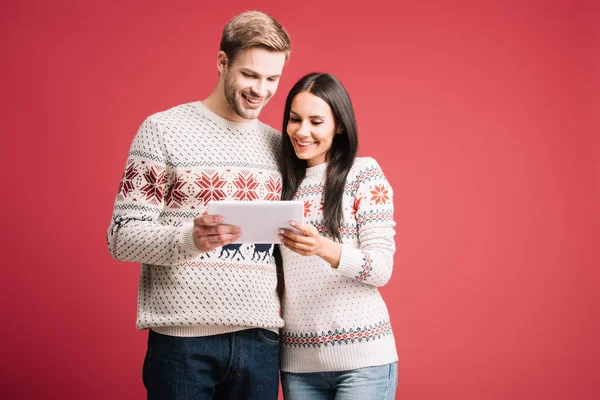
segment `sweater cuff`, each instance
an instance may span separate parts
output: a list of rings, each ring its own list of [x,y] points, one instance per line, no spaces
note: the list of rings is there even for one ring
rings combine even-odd
[[[194,225],[186,224],[183,228],[180,234],[181,249],[186,253],[193,255],[194,257],[204,253],[196,247],[195,243],[193,239]]]
[[[351,278],[356,279],[361,276],[365,268],[364,254],[361,250],[348,245],[342,245],[342,248],[339,266],[338,266],[337,270],[342,274],[347,277]]]

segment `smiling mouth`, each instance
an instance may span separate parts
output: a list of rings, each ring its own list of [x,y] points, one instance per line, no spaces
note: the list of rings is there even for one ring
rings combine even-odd
[[[317,143],[318,142],[312,141],[300,141],[296,139],[295,140],[296,143],[300,149],[304,149],[308,148]]]
[[[246,101],[246,102],[252,106],[260,106],[263,100],[262,98],[258,98],[247,96],[249,95],[242,94],[242,96]]]

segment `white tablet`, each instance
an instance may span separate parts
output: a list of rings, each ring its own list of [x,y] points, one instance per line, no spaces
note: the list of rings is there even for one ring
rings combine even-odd
[[[235,243],[253,244],[260,243],[269,244],[281,243],[279,236],[279,229],[293,229],[288,222],[293,221],[297,221],[303,223],[304,211],[304,203],[300,201],[212,201],[207,204],[207,213],[213,215],[220,215],[224,217],[224,224],[239,226],[241,228],[242,234]]]

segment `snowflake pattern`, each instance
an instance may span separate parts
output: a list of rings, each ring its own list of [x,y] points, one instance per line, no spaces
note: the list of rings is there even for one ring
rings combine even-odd
[[[360,197],[358,197],[354,199],[354,202],[351,208],[350,214],[355,217],[357,212],[360,207],[360,205],[362,198]]]
[[[164,171],[165,172],[163,167],[157,166],[153,166],[146,171],[143,176],[146,182],[146,185],[142,187],[141,191],[145,195],[148,202],[155,205],[160,203],[163,199]]]
[[[195,197],[200,200],[205,204],[211,201],[216,201],[224,199],[226,195],[223,188],[227,181],[220,176],[215,170],[206,170],[206,172],[202,172],[200,176],[197,177],[194,183],[201,189]]]
[[[272,201],[279,201],[281,197],[282,183],[280,178],[276,176],[271,176],[268,180],[265,186],[267,190],[267,195],[265,196],[265,200]]]
[[[165,197],[165,201],[168,206],[174,208],[179,208],[183,205],[189,195],[183,192],[183,188],[187,185],[184,177],[180,175],[178,177],[175,172],[170,176],[172,176],[172,184],[170,188]]]
[[[389,190],[383,185],[375,185],[375,189],[369,192],[374,196],[371,199],[371,201],[375,201],[375,204],[386,204],[389,200]]]
[[[133,181],[139,174],[139,173],[135,166],[135,163],[131,162],[127,167],[123,175],[119,188],[118,193],[124,197],[125,197],[134,190],[135,186]]]
[[[304,217],[307,218],[311,213],[312,204],[312,200],[308,201],[304,201]]]
[[[241,172],[234,181],[234,184],[237,189],[233,197],[237,200],[246,200],[250,201],[258,199],[258,194],[257,196],[256,189],[259,184],[251,173],[250,171],[241,171]]]

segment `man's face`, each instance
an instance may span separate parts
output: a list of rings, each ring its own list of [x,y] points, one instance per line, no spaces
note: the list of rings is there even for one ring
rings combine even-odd
[[[244,50],[240,50],[230,65],[223,68],[224,80],[224,94],[229,105],[235,114],[233,118],[238,121],[257,119],[262,110],[276,92],[285,62],[285,53],[270,51],[261,47],[254,47]]]

